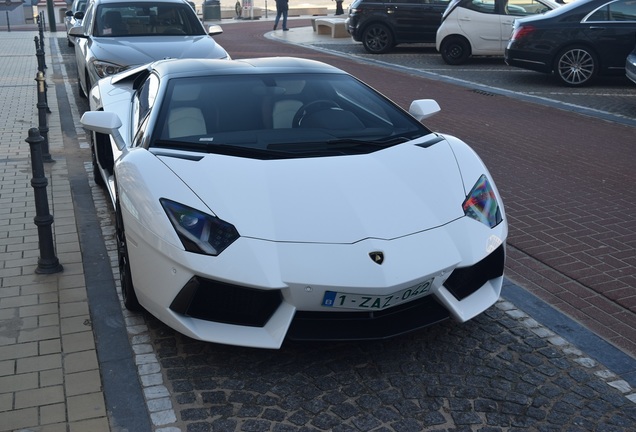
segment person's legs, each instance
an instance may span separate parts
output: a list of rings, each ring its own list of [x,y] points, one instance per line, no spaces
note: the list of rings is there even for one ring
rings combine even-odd
[[[277,11],[277,12],[273,28],[273,30],[276,30],[280,18],[282,13],[280,12],[282,11]],[[284,19],[283,24],[283,28],[286,28],[286,24]]]
[[[282,21],[283,31],[288,30],[287,23],[288,11],[286,10],[284,11],[283,12],[283,23]]]

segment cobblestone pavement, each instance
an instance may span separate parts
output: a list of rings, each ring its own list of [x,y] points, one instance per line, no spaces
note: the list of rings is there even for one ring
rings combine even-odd
[[[182,336],[148,315],[123,312],[149,416],[155,432],[242,431],[520,431],[632,431],[636,429],[636,393],[625,379],[508,301],[503,300],[480,317],[463,325],[447,322],[413,334],[383,342],[363,343],[286,344],[278,351],[259,350],[202,343]],[[99,222],[112,267],[112,287],[119,289],[113,236],[112,211],[103,191],[90,182]],[[78,130],[78,148],[86,154],[87,137]],[[87,177],[92,178],[90,162],[87,157],[84,166]],[[60,58],[70,62],[60,41]]]
[[[153,320],[149,319],[149,334],[163,372],[169,383],[180,427],[185,431],[286,431],[309,430],[356,431],[486,430],[491,431],[525,430],[550,431],[563,430],[631,431],[636,427],[636,400],[627,399],[619,389],[627,384],[507,302],[503,302],[466,326],[448,322],[427,331],[381,343],[286,345],[277,352],[211,345],[186,339]]]

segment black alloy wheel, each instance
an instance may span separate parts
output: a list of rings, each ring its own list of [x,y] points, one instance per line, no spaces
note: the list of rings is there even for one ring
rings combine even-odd
[[[393,36],[390,30],[386,25],[380,24],[371,24],[364,29],[362,36],[362,42],[366,51],[372,54],[380,54],[388,52],[394,45]]]

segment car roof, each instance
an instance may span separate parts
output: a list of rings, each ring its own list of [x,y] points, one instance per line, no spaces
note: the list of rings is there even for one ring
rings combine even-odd
[[[295,73],[317,73],[350,75],[344,71],[330,65],[317,61],[291,57],[265,57],[263,58],[241,59],[228,60],[224,59],[199,59],[195,58],[169,59],[160,60],[133,68],[122,72],[112,77],[112,84],[124,81],[135,80],[141,75],[146,75],[153,70],[161,79],[182,78],[201,76],[228,75],[288,74]]]
[[[216,59],[174,59],[162,60],[152,63],[151,67],[160,76],[169,76],[173,77],[180,76],[225,75],[229,73],[234,74],[293,73],[345,73],[344,71],[324,63],[312,60],[288,57],[270,57],[262,58],[228,60]]]
[[[130,1],[122,0],[91,0],[92,3],[100,4],[127,3],[149,3],[153,4],[158,3],[179,3],[188,4],[187,0],[134,0]]]

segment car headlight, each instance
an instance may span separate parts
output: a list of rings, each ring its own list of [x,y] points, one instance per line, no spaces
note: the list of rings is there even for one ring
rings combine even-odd
[[[180,239],[185,249],[190,252],[217,256],[240,236],[238,232],[234,226],[218,218],[173,201],[165,199],[159,199]]]
[[[115,74],[125,70],[127,68],[116,64],[100,61],[94,61],[92,64],[98,76],[101,78]]]
[[[486,176],[482,174],[466,198],[462,205],[465,215],[478,221],[492,228],[499,224],[502,220],[501,212],[497,200],[496,196]]]

